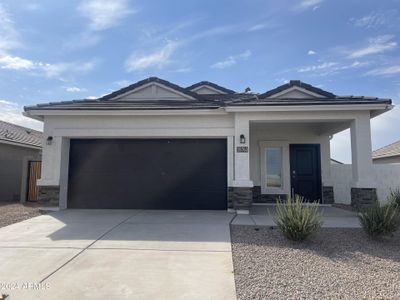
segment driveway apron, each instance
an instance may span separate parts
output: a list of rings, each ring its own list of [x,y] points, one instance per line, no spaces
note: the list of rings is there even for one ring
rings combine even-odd
[[[225,212],[213,211],[156,211],[124,210],[66,210],[41,216],[2,228],[0,228],[0,263],[2,270],[0,275],[1,293],[10,295],[12,299],[170,299],[236,299],[233,271],[229,224],[234,215]]]

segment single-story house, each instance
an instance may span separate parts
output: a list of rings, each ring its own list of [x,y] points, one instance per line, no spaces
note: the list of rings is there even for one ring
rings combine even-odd
[[[372,163],[370,119],[392,109],[392,100],[362,96],[340,96],[305,83],[295,80],[261,94],[239,93],[210,82],[200,82],[185,88],[155,77],[151,77],[94,100],[90,99],[56,102],[25,107],[25,115],[44,122],[44,138],[42,176],[38,183],[42,200],[59,203],[61,208],[130,208],[153,209],[212,209],[246,211],[253,204],[275,202],[277,197],[287,197],[292,194],[300,194],[307,199],[329,204],[334,202],[333,179],[331,175],[330,139],[334,134],[349,128],[351,132],[352,164],[353,176],[349,192],[354,202],[374,199],[376,191],[369,175]]]
[[[400,141],[398,141],[391,144],[385,146],[374,151],[373,152],[373,163],[377,164],[400,163]]]
[[[36,184],[36,180],[40,177],[41,160],[42,138],[42,133],[38,131],[2,121],[0,121],[0,202],[17,201],[38,201],[38,192]]]

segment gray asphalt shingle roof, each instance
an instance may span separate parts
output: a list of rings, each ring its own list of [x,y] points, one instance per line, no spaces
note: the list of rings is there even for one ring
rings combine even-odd
[[[373,157],[374,159],[378,158],[391,157],[396,156],[400,156],[400,141],[398,141],[391,144],[385,146],[374,151],[373,152]]]
[[[0,142],[3,141],[15,143],[25,145],[38,147],[42,147],[42,139],[43,135],[42,132],[38,131],[28,128],[17,125],[2,121],[0,121]]]
[[[207,81],[201,81],[199,82],[187,87],[187,88],[185,89],[190,91],[198,87],[203,86],[209,86],[220,91],[224,92],[228,94],[235,94],[236,92],[232,90],[226,88],[211,82]]]
[[[188,109],[211,108],[209,109],[231,106],[285,106],[308,105],[363,104],[383,104],[381,103],[391,104],[391,99],[383,99],[375,97],[353,96],[338,96],[305,83],[298,81],[292,81],[275,89],[269,91],[263,94],[245,93],[236,93],[230,89],[228,94],[197,94],[189,90],[195,86],[207,83],[212,84],[204,81],[191,86],[187,88],[183,88],[167,81],[155,77],[151,77],[114,92],[97,99],[87,99],[46,103],[25,107],[25,111],[34,110],[121,110],[166,109]],[[159,83],[190,96],[195,100],[180,101],[166,100],[161,99],[140,101],[134,100],[126,100],[122,101],[114,100],[114,98],[151,82]],[[268,98],[271,96],[292,86],[299,86],[305,89],[321,95],[321,97],[296,99],[290,98]],[[218,86],[219,89],[224,88]]]
[[[316,87],[298,80],[292,80],[287,83],[268,91],[264,93],[259,95],[260,98],[264,98],[273,96],[273,95],[292,87],[296,86],[317,94],[324,96],[328,98],[334,98],[337,96],[334,94]]]

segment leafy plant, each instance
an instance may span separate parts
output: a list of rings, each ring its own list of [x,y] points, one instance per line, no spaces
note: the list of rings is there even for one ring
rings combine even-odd
[[[293,200],[290,196],[287,200],[277,200],[275,220],[278,227],[286,238],[296,241],[301,241],[306,239],[310,235],[314,233],[320,229],[323,223],[322,213],[318,212],[319,202],[307,203],[304,198],[296,194]]]
[[[391,190],[387,200],[388,200],[388,203],[390,203],[396,206],[397,206],[398,209],[400,209],[400,189],[396,188],[398,189]]]
[[[389,201],[389,202],[383,205],[378,202],[365,211],[360,213],[359,217],[360,223],[362,227],[366,233],[373,237],[382,236],[392,235],[399,227],[400,223],[399,212],[395,204]]]

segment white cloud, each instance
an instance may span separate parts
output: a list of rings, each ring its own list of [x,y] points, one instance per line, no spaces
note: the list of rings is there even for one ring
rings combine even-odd
[[[15,27],[13,20],[12,20],[10,15],[6,10],[2,4],[0,4],[0,52],[3,52],[17,47],[20,46],[19,37],[19,35]]]
[[[15,28],[14,23],[9,13],[5,10],[4,6],[0,4],[0,69],[6,69],[20,71],[28,71],[33,73],[31,74],[42,75],[49,77],[56,77],[66,73],[79,73],[91,71],[95,66],[95,62],[84,62],[56,63],[52,64],[31,60],[27,58],[16,56],[11,54],[11,50],[12,50],[22,45],[19,40],[19,35]]]
[[[20,57],[7,55],[3,55],[5,56],[0,56],[0,68],[2,69],[23,70],[27,70],[35,68],[35,64],[31,61]]]
[[[387,75],[387,76],[400,74],[400,65],[393,65],[395,66],[391,66],[379,68],[374,69],[367,72],[366,75],[371,75],[376,76]]]
[[[57,77],[58,77],[66,73],[86,73],[91,71],[95,68],[95,64],[96,65],[94,61],[89,61],[91,62],[78,63],[80,62],[65,63],[45,64],[40,63],[40,69],[44,72],[45,76],[50,78]]]
[[[312,72],[317,73],[317,74],[322,76],[331,74],[346,70],[361,68],[366,66],[370,64],[371,63],[367,61],[363,62],[357,61],[355,61],[350,64],[341,64],[337,62],[324,62],[317,65],[308,66],[297,69],[297,72],[302,73],[308,72]]]
[[[0,55],[0,69],[7,69],[19,71],[31,71],[37,75],[43,75],[50,78],[59,77],[67,73],[85,73],[90,71],[94,69],[96,65],[94,61],[86,62],[81,62],[57,63],[53,64],[34,61],[27,59],[15,56],[7,55]]]
[[[183,68],[174,69],[176,70],[171,70],[171,72],[176,73],[187,73],[192,71],[193,70],[189,67],[181,67]]]
[[[99,98],[102,96],[98,97],[100,96],[89,96],[84,99],[87,99],[94,100]]]
[[[265,24],[257,24],[253,26],[248,29],[248,31],[256,31],[261,30],[266,28],[268,26]]]
[[[301,73],[306,72],[318,71],[323,70],[330,69],[333,67],[338,65],[338,63],[334,62],[323,62],[325,63],[321,63],[321,64],[304,67],[301,68],[297,70],[297,71]]]
[[[161,68],[170,63],[171,57],[177,49],[180,43],[173,41],[168,41],[164,47],[159,50],[149,54],[144,54],[134,53],[129,57],[125,63],[126,71],[131,72],[138,70],[142,70],[153,67]]]
[[[360,27],[369,28],[373,28],[378,27],[385,24],[385,18],[384,14],[374,12],[370,14],[357,19],[352,19],[350,20],[355,26]]]
[[[74,93],[86,91],[86,89],[77,87],[75,86],[71,86],[73,87],[65,87],[65,90],[68,92]]]
[[[116,26],[124,17],[135,12],[131,9],[127,0],[84,0],[81,4],[78,9],[82,15],[89,19],[90,23],[90,28],[95,31],[104,30]]]
[[[315,51],[311,50],[310,50],[306,53],[309,55],[314,55],[317,53]]]
[[[368,46],[358,49],[351,51],[351,52],[348,56],[348,58],[360,58],[369,55],[375,54],[379,54],[393,49],[397,47],[397,42],[393,41],[394,37],[393,35],[383,35],[373,38],[368,39]]]
[[[241,60],[245,60],[249,58],[252,54],[250,50],[247,50],[242,53],[237,55],[232,55],[228,57],[224,60],[219,62],[217,62],[212,65],[211,64],[211,68],[222,69],[230,67],[236,64],[237,64],[237,62]]]
[[[298,4],[293,7],[294,11],[300,12],[303,11],[310,9],[316,10],[323,1],[324,0],[303,0]]]
[[[22,115],[23,108],[17,103],[5,100],[0,100],[0,120],[1,120],[12,123],[31,128],[38,130],[42,130],[43,128],[43,123],[26,117]]]
[[[369,14],[359,18],[351,18],[350,21],[354,26],[368,29],[385,28],[399,28],[400,20],[400,14],[398,9],[389,9],[382,11],[374,11]]]

